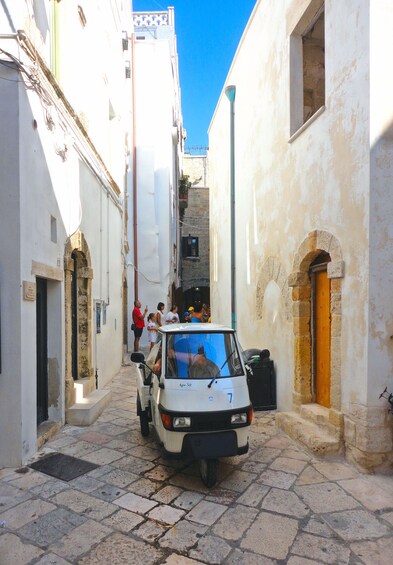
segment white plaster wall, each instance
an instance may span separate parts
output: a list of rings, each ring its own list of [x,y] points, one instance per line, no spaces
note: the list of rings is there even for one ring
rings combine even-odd
[[[393,87],[393,76],[380,62],[392,60],[393,54],[393,10],[392,3],[387,0],[370,1],[370,86],[371,108],[370,139],[371,148],[370,225],[370,263],[369,306],[368,382],[367,399],[370,405],[382,406],[378,396],[386,386],[391,393],[393,387],[393,236],[393,201],[392,197],[393,175],[393,108],[391,94]]]
[[[10,465],[17,465],[22,448],[21,423],[21,412],[20,393],[22,384],[21,355],[24,345],[21,340],[22,313],[21,309],[20,264],[19,242],[20,232],[19,173],[19,165],[18,128],[14,126],[17,121],[18,107],[14,102],[18,97],[17,73],[2,66],[0,76],[7,80],[0,80],[1,99],[4,103],[0,105],[0,129],[7,132],[7,143],[3,144],[0,152],[0,238],[3,243],[0,247],[0,313],[1,337],[0,407],[0,462],[6,462]],[[7,215],[1,212],[7,208]],[[9,445],[15,446],[11,452]]]
[[[84,234],[89,248],[93,271],[92,288],[92,299],[106,302],[106,324],[101,320],[101,333],[96,334],[96,321],[94,309],[91,326],[93,349],[92,363],[95,371],[97,370],[100,388],[109,382],[118,371],[122,362],[122,282],[123,264],[121,252],[122,230],[122,217],[117,207],[104,188],[98,182],[89,169],[81,162],[80,167],[81,206],[83,213],[80,228]]]
[[[8,134],[0,139],[0,233],[3,243],[0,250],[0,279],[2,368],[0,376],[0,466],[18,466],[35,452],[37,436],[36,413],[36,302],[23,300],[22,281],[36,282],[31,263],[40,263],[51,269],[62,271],[64,266],[64,251],[67,239],[78,229],[84,234],[91,255],[93,272],[92,297],[107,301],[107,321],[95,342],[95,313],[92,314],[93,366],[98,369],[100,387],[107,383],[119,370],[122,360],[122,324],[123,226],[122,199],[112,193],[113,198],[107,198],[108,183],[105,179],[104,166],[124,190],[126,155],[125,138],[131,127],[128,114],[129,108],[119,91],[126,92],[129,84],[124,75],[121,41],[123,25],[120,18],[129,13],[119,0],[104,5],[122,15],[106,31],[112,44],[114,32],[120,47],[112,52],[113,73],[103,68],[108,83],[104,93],[95,91],[95,82],[84,84],[83,102],[89,109],[102,138],[108,138],[108,92],[115,93],[111,98],[115,109],[119,136],[111,149],[107,139],[101,147],[104,165],[100,164],[63,110],[59,111],[55,104],[49,109],[55,126],[50,130],[45,106],[33,89],[26,90],[18,74],[1,65],[0,71],[4,80],[0,80],[0,129]],[[48,284],[48,356],[52,372],[59,380],[58,402],[49,407],[49,418],[60,422],[64,421],[65,330],[64,325],[64,281],[50,280]],[[13,31],[27,25],[27,5],[7,2],[8,14],[0,7],[1,30]],[[14,39],[0,37],[0,46],[30,64]],[[51,241],[51,216],[57,221],[57,242]],[[105,113],[93,103],[97,94],[97,99],[105,98]],[[42,55],[47,58],[48,52],[35,36]],[[64,160],[58,153],[65,143],[68,147]],[[113,76],[121,66],[122,71],[113,85]],[[69,9],[77,9],[77,2],[68,3]],[[64,83],[65,96],[73,94]],[[93,25],[99,15],[99,10],[90,21]],[[99,146],[101,137],[92,135]],[[101,39],[97,34],[93,40],[99,44]],[[74,58],[72,63],[77,67],[78,59]]]
[[[289,35],[300,13],[298,8],[307,4],[285,0],[264,0],[257,3],[225,83],[237,86],[235,107],[236,197],[237,314],[239,337],[244,348],[255,346],[268,347],[276,364],[278,387],[278,405],[280,409],[290,409],[290,395],[283,391],[292,391],[294,363],[292,323],[284,316],[284,300],[273,302],[280,310],[273,323],[272,308],[265,309],[262,321],[256,318],[256,291],[263,264],[271,256],[287,277],[292,271],[294,258],[299,246],[311,230],[319,229],[331,232],[341,243],[345,265],[343,285],[342,369],[344,405],[355,398],[365,402],[367,378],[367,343],[369,182],[369,14],[366,1],[354,0],[343,3],[326,0],[326,110],[293,141],[289,143]],[[209,133],[211,236],[212,307],[214,320],[230,323],[229,219],[230,215],[229,142],[230,104],[222,93],[211,123]]]
[[[173,138],[173,124],[174,114],[177,109],[175,93],[178,86],[173,77],[170,44],[167,40],[135,41],[135,111],[136,127],[135,132],[137,201],[138,277],[139,297],[143,308],[146,304],[150,312],[155,312],[158,302],[165,302],[167,311],[170,306],[169,301],[170,287],[176,276],[172,264],[173,245],[176,241],[176,209],[174,201],[174,192],[176,185],[177,155],[177,139]],[[129,282],[129,303],[130,327],[134,296],[133,262],[131,259]],[[149,343],[146,329],[139,342],[143,346]],[[129,349],[133,349],[134,334],[129,331]],[[130,230],[132,230],[132,211],[130,217]],[[128,239],[133,240],[132,232]]]

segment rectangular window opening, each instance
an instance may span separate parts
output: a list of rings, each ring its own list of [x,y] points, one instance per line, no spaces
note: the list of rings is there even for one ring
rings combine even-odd
[[[303,124],[320,108],[325,105],[325,43],[324,10],[322,12],[309,30],[302,37],[303,63]]]
[[[57,221],[55,217],[51,216],[51,240],[53,243],[57,243]]]
[[[323,0],[315,0],[310,3],[290,35],[290,136],[302,131],[303,127],[313,116],[317,117],[323,110],[325,106],[325,12]]]
[[[199,238],[194,236],[189,235],[188,237],[182,237],[182,254],[183,258],[199,258]]]

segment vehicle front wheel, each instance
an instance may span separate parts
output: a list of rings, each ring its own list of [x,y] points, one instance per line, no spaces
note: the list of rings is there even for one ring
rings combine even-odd
[[[142,411],[139,397],[138,395],[137,402],[137,414],[139,414],[140,423],[140,427],[141,433],[143,437],[148,437],[149,435],[149,424],[148,411],[146,410]]]
[[[200,473],[203,483],[209,488],[213,487],[217,483],[218,467],[218,459],[200,459]]]

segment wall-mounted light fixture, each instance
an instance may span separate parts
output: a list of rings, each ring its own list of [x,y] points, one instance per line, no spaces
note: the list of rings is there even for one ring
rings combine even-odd
[[[123,51],[128,50],[129,48],[128,32],[127,31],[123,31],[122,34],[122,45]]]
[[[131,66],[130,61],[125,61],[125,76],[127,79],[131,78]]]

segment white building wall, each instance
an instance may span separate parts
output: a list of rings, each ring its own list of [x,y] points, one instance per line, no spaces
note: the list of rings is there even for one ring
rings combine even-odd
[[[170,307],[172,285],[177,283],[176,255],[177,239],[177,210],[176,195],[180,162],[181,110],[174,28],[171,21],[171,8],[168,12],[169,17],[168,24],[156,29],[141,32],[135,31],[134,80],[135,150],[136,162],[135,186],[137,206],[137,225],[133,227],[133,199],[129,197],[129,235],[130,247],[128,276],[129,286],[129,328],[132,322],[131,315],[134,301],[137,297],[142,302],[142,310],[147,304],[149,312],[156,312],[158,302],[165,302],[167,312]],[[141,336],[140,345],[145,346],[149,343],[146,329]],[[129,331],[129,349],[133,350],[134,333]],[[133,252],[135,229],[137,240],[137,260]],[[135,296],[134,277],[137,268],[137,278],[138,296]],[[142,34],[145,39],[138,39]]]
[[[367,277],[368,273],[369,111],[368,60],[369,17],[362,1],[346,3],[326,2],[326,109],[296,139],[290,140],[290,84],[289,35],[307,3],[265,1],[257,3],[225,83],[237,85],[235,105],[237,305],[239,335],[243,347],[268,347],[277,367],[278,406],[281,411],[291,409],[294,363],[291,311],[286,309],[285,297],[275,282],[270,283],[265,294],[262,319],[257,318],[257,286],[264,263],[273,260],[284,281],[290,276],[297,249],[310,231],[317,229],[330,231],[342,245],[345,258],[345,277],[343,285],[343,399],[346,404],[354,394],[365,402],[367,375],[367,307],[358,308],[368,301]],[[229,246],[230,236],[229,225],[221,220],[230,217],[229,186],[229,140],[230,108],[228,99],[222,94],[210,127],[209,148],[211,198],[212,278],[212,307],[214,320],[230,323],[230,266],[218,250]],[[358,377],[351,379],[355,369]]]
[[[131,83],[125,76],[125,62],[131,53],[122,49],[123,30],[130,29],[130,7],[120,0],[94,2],[57,2],[59,47],[58,78],[61,90],[56,91],[38,63],[38,89],[25,74],[35,72],[34,65],[17,40],[15,30],[22,29],[48,67],[52,68],[53,2],[48,2],[8,3],[0,8],[0,49],[0,58],[9,62],[8,52],[20,62],[27,73],[21,74],[2,65],[0,69],[0,128],[8,133],[0,141],[0,234],[5,245],[0,250],[1,354],[0,392],[0,466],[16,466],[27,460],[37,450],[36,301],[26,299],[24,283],[35,284],[37,268],[48,281],[48,329],[49,421],[63,424],[65,416],[65,323],[64,252],[69,237],[77,231],[84,235],[91,257],[92,282],[90,331],[89,336],[93,371],[98,374],[98,386],[103,387],[116,374],[122,364],[122,281],[125,267],[123,204],[131,125]],[[106,303],[106,325],[101,324],[101,334],[95,334],[95,299]],[[87,23],[83,29],[78,14],[78,5],[84,9]],[[56,221],[56,240],[51,238],[51,217]]]
[[[299,356],[309,356],[306,341],[303,352],[298,332],[303,332],[298,308],[305,307],[290,288],[301,263],[321,249],[342,258],[334,267],[339,271],[331,280],[335,292],[340,288],[340,303],[330,303],[333,312],[331,370],[338,376],[331,391],[335,401],[332,417],[338,425],[344,420],[343,434],[347,457],[365,468],[387,466],[391,460],[392,434],[385,401],[378,398],[386,385],[391,392],[393,313],[392,293],[393,261],[391,238],[392,201],[390,192],[393,176],[391,78],[381,62],[393,56],[391,32],[393,13],[391,2],[374,0],[325,1],[325,105],[299,130],[291,132],[291,117],[296,100],[294,93],[302,68],[293,54],[299,39],[292,36],[306,9],[311,6],[316,14],[319,0],[289,1],[264,0],[257,2],[225,83],[236,85],[235,116],[236,254],[236,277],[238,328],[243,347],[268,347],[277,368],[278,410],[287,411],[293,408],[292,392],[304,376],[299,373]],[[212,311],[214,320],[230,323],[230,267],[220,251],[229,247],[230,227],[222,218],[230,218],[229,186],[229,151],[230,103],[222,93],[208,132],[210,145]],[[263,303],[259,303],[258,286],[262,279],[270,281],[264,290]],[[327,246],[326,233],[333,247]]]

